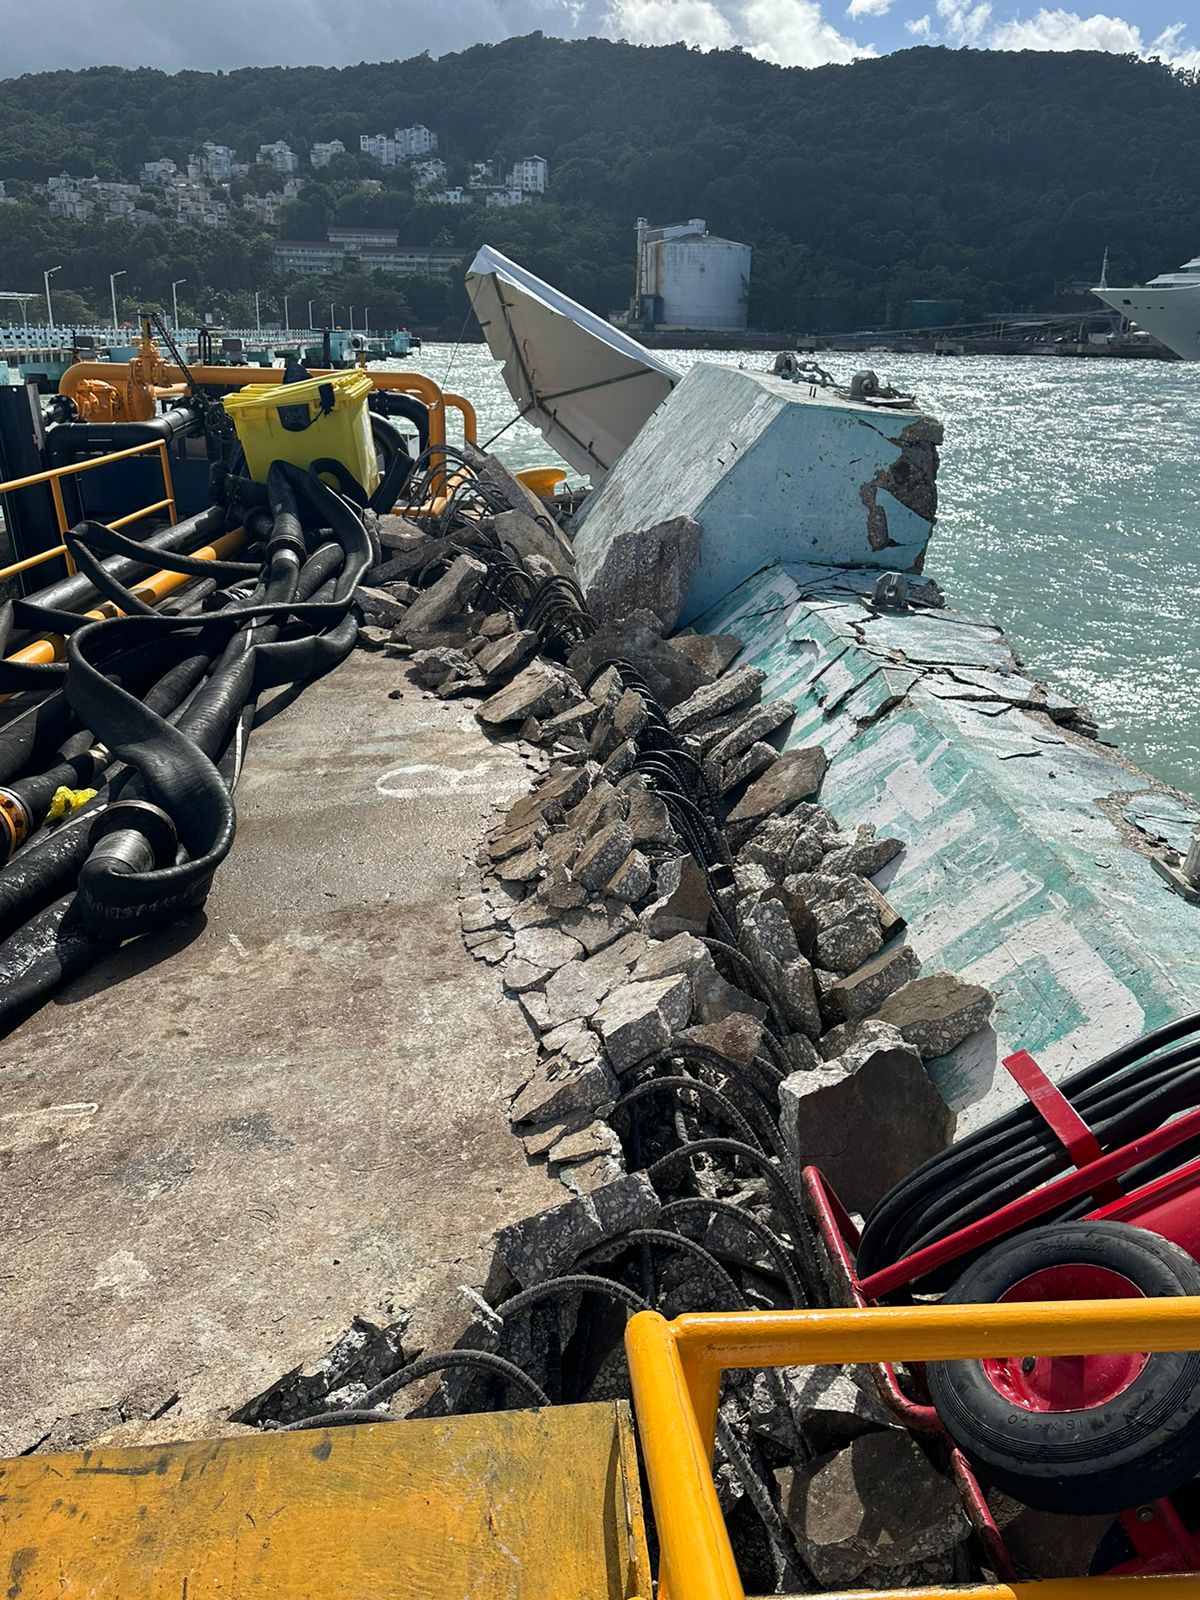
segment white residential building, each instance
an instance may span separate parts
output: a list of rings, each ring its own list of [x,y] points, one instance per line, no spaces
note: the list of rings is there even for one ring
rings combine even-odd
[[[275,226],[278,220],[279,212],[285,197],[273,190],[264,195],[245,195],[242,201],[242,209],[252,215],[262,224],[268,226]]]
[[[256,162],[273,166],[279,173],[288,174],[296,172],[299,165],[299,159],[287,143],[280,140],[273,143],[260,145]]]
[[[328,229],[328,238],[331,244],[351,249],[365,246],[374,247],[395,246],[399,232],[395,229],[350,226],[342,227],[335,226]]]
[[[227,183],[233,175],[233,149],[227,145],[206,141],[201,148],[201,164],[205,174],[215,182]]]
[[[336,140],[315,143],[311,148],[309,157],[311,165],[315,168],[323,168],[328,166],[333,157],[346,153],[346,148],[342,141]]]
[[[432,204],[459,206],[473,204],[476,197],[460,186],[427,193],[425,197]]]
[[[545,158],[536,155],[521,158],[516,162],[509,176],[509,185],[528,194],[544,194],[547,186],[548,164]]]
[[[275,260],[280,269],[306,276],[328,275],[341,270],[345,259],[345,252],[343,246],[325,241],[281,241],[275,245]]]
[[[412,162],[415,185],[418,190],[425,191],[444,183],[447,173],[446,164],[439,158],[428,158]]]
[[[383,133],[360,136],[360,151],[385,166],[393,166],[397,165],[396,143],[394,137]]]
[[[140,168],[140,176],[143,184],[156,185],[164,185],[170,183],[179,172],[176,163],[168,157],[143,163]]]
[[[495,178],[492,163],[476,161],[471,164],[468,180],[468,186],[472,189],[488,188],[494,186]]]
[[[505,187],[490,190],[486,192],[486,206],[491,207],[508,207],[519,206],[530,201],[532,197],[521,189],[516,187]]]
[[[426,156],[438,150],[438,134],[421,124],[403,129],[396,129],[394,136],[398,160]]]

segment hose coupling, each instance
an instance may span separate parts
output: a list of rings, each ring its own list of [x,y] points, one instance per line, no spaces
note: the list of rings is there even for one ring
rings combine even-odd
[[[123,874],[140,874],[171,865],[176,856],[177,834],[173,821],[165,811],[148,801],[131,799],[115,802],[99,814],[90,833],[90,860]]]
[[[34,820],[28,805],[16,791],[0,787],[0,863],[7,862],[22,845],[34,827]]]

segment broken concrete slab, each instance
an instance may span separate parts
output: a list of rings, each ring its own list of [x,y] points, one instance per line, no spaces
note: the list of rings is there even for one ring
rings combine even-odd
[[[607,896],[631,904],[636,903],[649,893],[653,885],[653,875],[648,861],[640,851],[632,850],[604,887],[604,892]]]
[[[656,900],[642,912],[639,919],[647,932],[658,938],[668,938],[679,932],[705,933],[713,907],[712,897],[703,871],[691,855],[679,855],[660,864],[656,873]]]
[[[859,825],[853,840],[842,844],[839,836],[828,841],[829,847],[821,867],[822,872],[872,878],[905,849],[902,841],[895,838],[878,838],[873,824]]]
[[[655,699],[665,707],[671,707],[688,698],[704,680],[699,668],[662,639],[657,620],[651,611],[640,608],[630,613],[620,624],[606,624],[571,653],[567,662],[582,684],[587,684],[602,665],[614,660],[626,660],[634,667]]]
[[[692,999],[691,985],[685,976],[677,975],[644,982],[626,982],[610,992],[593,1017],[593,1024],[603,1040],[614,1068],[619,1074],[666,1047],[675,1033],[686,1026],[690,1018]]]
[[[781,1490],[783,1515],[810,1570],[824,1588],[845,1588],[871,1567],[904,1568],[950,1551],[970,1535],[970,1526],[956,1485],[933,1468],[916,1441],[900,1429],[864,1434],[842,1450],[820,1458],[800,1470],[780,1469],[776,1474]]]
[[[737,657],[743,646],[742,640],[734,635],[695,633],[689,632],[677,635],[668,641],[671,647],[691,661],[704,675],[704,682],[711,682],[727,669]]]
[[[527,1287],[547,1280],[568,1268],[582,1251],[630,1228],[651,1224],[662,1205],[645,1173],[631,1173],[602,1186],[586,1196],[581,1196],[504,1228],[496,1235],[496,1253],[520,1286]]]
[[[872,1013],[891,994],[918,976],[921,964],[912,946],[900,945],[887,948],[848,974],[818,972],[816,976],[822,1013],[830,1024],[855,1021]]]
[[[757,822],[774,814],[785,814],[801,803],[813,799],[819,791],[828,765],[824,750],[818,745],[786,751],[764,776],[754,783],[730,814],[727,821],[731,828],[749,832]]]
[[[633,843],[632,833],[626,821],[616,820],[601,827],[592,835],[574,860],[571,869],[573,876],[586,888],[598,893],[603,890],[631,853]]]
[[[559,1056],[539,1062],[526,1086],[521,1090],[510,1108],[510,1119],[515,1127],[527,1123],[538,1124],[585,1112],[597,1114],[610,1107],[619,1095],[619,1086],[601,1056],[582,1063],[572,1063]]]
[[[581,956],[583,947],[577,940],[552,926],[523,928],[513,934],[513,957],[549,971],[554,971]]]
[[[485,564],[469,554],[464,553],[455,557],[449,568],[408,607],[403,619],[404,631],[408,637],[433,628],[446,617],[464,610],[473,598],[488,570]]]
[[[869,1021],[862,1023],[848,1048],[838,1058],[789,1075],[780,1086],[780,1129],[797,1173],[806,1164],[820,1167],[848,1209],[865,1215],[892,1186],[951,1143],[956,1118],[927,1077],[919,1052],[890,1025]]]
[[[475,656],[475,664],[477,671],[490,680],[507,681],[528,664],[539,651],[541,643],[539,635],[532,630],[526,629],[507,633],[500,638],[489,642]]]
[[[753,701],[758,695],[766,676],[762,670],[753,666],[747,666],[729,673],[697,690],[684,702],[676,706],[668,712],[668,722],[677,735],[682,735],[714,718]]]
[[[650,943],[645,934],[638,932],[623,936],[587,959],[570,963],[559,969],[547,983],[545,996],[548,1013],[553,1025],[591,1017],[611,990],[624,981]]]
[[[794,714],[794,702],[782,699],[755,708],[737,722],[733,728],[709,746],[705,752],[706,758],[723,767],[784,725]]]
[[[924,1059],[930,1060],[946,1055],[970,1035],[986,1025],[994,1004],[992,994],[980,985],[966,983],[948,973],[940,973],[922,978],[916,978],[889,996],[873,1014],[874,1019],[895,1027],[906,1041],[917,1048]]]
[[[581,699],[577,685],[569,674],[545,661],[537,660],[476,709],[475,716],[484,726],[500,726],[559,711]]]
[[[574,558],[570,543],[543,509],[535,515],[524,509],[515,509],[496,515],[492,521],[492,527],[501,543],[521,558],[538,557],[548,562],[559,575],[573,578],[575,567]]]
[[[663,633],[673,630],[693,577],[700,546],[701,532],[699,524],[686,515],[621,533],[609,541],[599,562],[591,570],[585,591],[590,610],[601,624],[620,624],[634,610],[642,607],[654,615]]]

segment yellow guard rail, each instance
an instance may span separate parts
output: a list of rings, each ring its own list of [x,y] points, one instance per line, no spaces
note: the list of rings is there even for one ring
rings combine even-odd
[[[711,1466],[721,1374],[727,1369],[964,1359],[1013,1354],[1041,1357],[1140,1351],[1200,1350],[1200,1298],[1143,1300],[1024,1303],[685,1315],[669,1322],[656,1312],[638,1312],[627,1325],[625,1340],[641,1443],[660,1544],[659,1600],[746,1600],[713,1482]],[[1200,1600],[1200,1574],[1061,1579],[1029,1583],[910,1589],[874,1595],[874,1600],[1134,1600]]]
[[[158,452],[162,471],[164,497],[107,525],[115,531],[158,511],[167,511],[170,524],[178,520],[166,440],[154,441],[65,466],[50,469],[21,478],[0,482],[0,495],[49,483],[60,538],[64,538],[68,528],[68,520],[62,490],[62,479],[153,452]],[[60,557],[64,557],[69,573],[75,572],[75,566],[65,542],[25,559],[0,568],[0,583],[22,572]]]

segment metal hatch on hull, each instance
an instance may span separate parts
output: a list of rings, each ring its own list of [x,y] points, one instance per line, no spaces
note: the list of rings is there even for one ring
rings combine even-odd
[[[676,384],[679,375],[633,339],[487,245],[477,253],[466,278],[468,293],[492,354],[502,363],[506,384],[521,412],[565,461],[595,482],[602,478]]]

